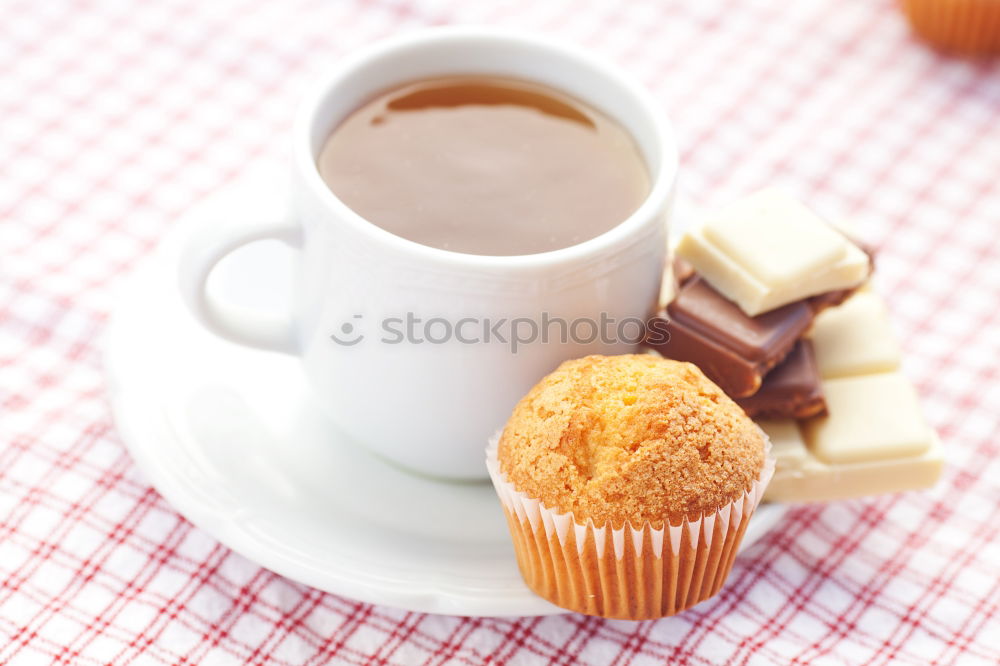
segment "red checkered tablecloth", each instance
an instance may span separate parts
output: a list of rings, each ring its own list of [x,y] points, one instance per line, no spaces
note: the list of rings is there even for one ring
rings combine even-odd
[[[1000,65],[941,58],[913,40],[890,0],[814,1],[459,2],[455,0],[307,2],[28,0],[0,4],[0,627],[0,663],[345,663],[760,664],[998,663],[1000,651]],[[391,33],[444,23],[480,23],[518,27],[570,38],[630,69],[649,86],[675,125],[682,148],[683,190],[699,203],[721,202],[765,184],[786,184],[827,215],[854,219],[880,247],[877,287],[887,299],[906,353],[905,370],[918,385],[926,412],[947,446],[948,469],[932,491],[793,509],[785,522],[740,558],[722,595],[675,618],[632,624],[578,616],[495,619],[428,616],[354,602],[286,580],[229,551],[176,513],[137,471],[110,422],[99,350],[116,283],[143,260],[191,202],[229,182],[251,159],[285,157],[291,116],[305,83],[349,50]]]

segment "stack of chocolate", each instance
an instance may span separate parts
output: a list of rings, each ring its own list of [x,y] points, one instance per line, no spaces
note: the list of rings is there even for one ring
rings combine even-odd
[[[665,326],[652,326],[646,345],[667,357],[693,362],[753,417],[802,419],[824,413],[826,408],[812,342],[805,338],[819,312],[845,300],[868,279],[871,263],[869,255],[801,204],[778,190],[767,190],[751,196],[719,212],[680,240],[674,270],[677,291],[662,314]],[[657,330],[667,330],[669,336],[654,337]]]
[[[941,454],[934,432],[923,421],[913,388],[898,371],[899,353],[883,302],[867,288],[872,263],[870,250],[863,249],[786,193],[765,189],[713,215],[679,241],[674,264],[674,292],[644,344],[663,356],[695,363],[770,434],[779,463],[767,497],[790,501],[834,499],[931,485],[940,472]]]

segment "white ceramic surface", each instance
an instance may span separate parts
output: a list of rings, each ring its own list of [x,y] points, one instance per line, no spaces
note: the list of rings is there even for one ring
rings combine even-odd
[[[229,340],[299,355],[317,399],[344,431],[382,455],[415,470],[447,478],[485,479],[480,444],[502,425],[515,403],[538,379],[565,360],[593,353],[624,353],[636,347],[629,339],[586,339],[592,322],[632,320],[632,332],[650,314],[665,259],[667,224],[677,172],[677,151],[665,113],[638,83],[584,51],[542,39],[480,28],[446,27],[380,43],[338,63],[304,100],[292,135],[291,200],[284,210],[222,211],[216,219],[195,229],[184,250],[179,270],[181,290],[191,308],[209,328]],[[481,256],[449,252],[403,239],[365,221],[337,198],[322,180],[314,163],[326,136],[346,115],[375,93],[413,79],[470,72],[532,79],[570,93],[619,120],[635,139],[651,172],[651,192],[633,215],[602,235],[565,249],[524,256]],[[262,238],[279,238],[298,246],[295,297],[269,313],[247,313],[222,299],[206,297],[202,287],[216,262],[244,243]],[[425,322],[438,319],[437,333],[471,319],[472,344],[462,344],[455,334],[444,344],[384,344],[383,321],[411,314]],[[546,316],[582,333],[576,341],[533,340],[513,351],[503,321],[539,322]],[[337,344],[331,337],[338,335],[357,344]],[[496,340],[494,329],[508,340]]]
[[[529,592],[519,576],[498,500],[489,484],[435,481],[405,472],[370,453],[332,425],[313,397],[295,357],[257,350],[224,341],[203,329],[183,306],[177,292],[173,267],[179,238],[188,235],[191,226],[211,223],[222,211],[263,210],[283,205],[261,184],[277,177],[263,172],[195,207],[154,256],[123,286],[105,341],[110,397],[118,429],[140,469],[165,498],[195,524],[247,558],[289,578],[354,599],[424,612],[493,616],[549,614],[563,612]],[[223,262],[210,285],[231,301],[249,307],[279,307],[290,287],[291,251],[274,242],[248,246]],[[744,549],[780,521],[785,508],[766,504],[759,508],[745,536]]]

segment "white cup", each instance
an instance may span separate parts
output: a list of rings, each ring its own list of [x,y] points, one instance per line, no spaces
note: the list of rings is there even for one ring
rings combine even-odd
[[[181,291],[190,308],[209,329],[230,341],[298,355],[320,402],[343,431],[389,460],[427,475],[458,479],[486,479],[483,448],[530,387],[562,361],[592,353],[615,354],[635,350],[635,318],[646,320],[655,304],[665,258],[667,225],[678,165],[678,155],[669,125],[646,91],[623,74],[581,50],[539,39],[486,29],[438,28],[377,44],[345,60],[304,99],[294,128],[289,213],[283,218],[226,219],[197,230],[184,246],[179,267]],[[652,186],[646,201],[626,221],[594,239],[553,251],[523,256],[480,256],[447,251],[405,240],[369,222],[346,206],[321,179],[315,162],[328,133],[360,105],[382,91],[412,80],[453,74],[494,75],[528,79],[568,93],[617,119],[635,138],[650,171]],[[295,285],[287,313],[247,312],[210,296],[205,283],[215,264],[233,250],[255,240],[281,238],[298,248]],[[514,347],[512,318],[531,318],[539,325],[538,336]],[[406,339],[394,342],[405,330],[407,313],[421,320]],[[594,341],[587,320],[606,329]],[[530,337],[529,325],[517,323],[518,339]],[[542,317],[548,317],[547,340],[541,339]]]

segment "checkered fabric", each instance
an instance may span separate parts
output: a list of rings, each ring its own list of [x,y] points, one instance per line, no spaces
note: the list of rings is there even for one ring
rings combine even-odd
[[[633,2],[400,0],[240,2],[77,0],[10,0],[0,5],[0,571],[0,664],[196,663],[309,664],[327,663],[767,664],[996,663],[1000,658],[1000,70],[997,63],[961,61],[937,55],[913,39],[891,0]],[[359,603],[288,581],[228,550],[179,516],[138,474],[111,423],[99,358],[115,283],[143,260],[191,202],[229,182],[251,159],[285,157],[290,120],[305,83],[349,50],[393,33],[444,23],[499,24],[567,37],[628,68],[646,84],[675,124],[682,150],[682,187],[696,202],[722,202],[765,184],[786,184],[826,215],[857,219],[866,237],[880,244],[878,289],[886,296],[906,353],[905,371],[917,383],[927,415],[947,446],[948,468],[933,491],[795,508],[783,524],[739,558],[726,589],[716,598],[674,618],[634,624],[577,616],[495,619],[429,616]]]

